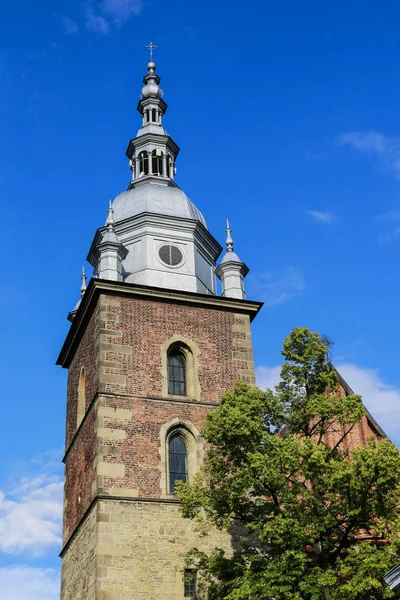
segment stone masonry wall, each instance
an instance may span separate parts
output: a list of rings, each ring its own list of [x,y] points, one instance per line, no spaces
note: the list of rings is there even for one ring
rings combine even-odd
[[[184,554],[194,546],[208,553],[216,547],[221,548],[230,556],[233,548],[232,538],[228,533],[215,530],[204,536],[199,536],[192,521],[182,518],[178,505],[169,503],[123,501],[110,499],[97,502],[65,551],[63,557],[61,591],[61,600],[184,600],[184,585],[183,580]],[[197,596],[198,600],[204,600],[201,591]]]
[[[191,520],[183,519],[177,505],[145,502],[110,501],[99,502],[99,520],[97,554],[98,565],[97,576],[96,600],[184,600],[184,586],[183,582],[184,554],[194,546],[209,553],[214,547],[223,548],[229,555],[232,551],[231,536],[223,532],[215,531],[205,537],[200,537]],[[199,600],[204,596],[198,595]]]
[[[96,583],[96,567],[97,563],[96,558],[97,534],[97,507],[94,507],[80,528],[76,536],[71,542],[63,558],[62,564],[61,585],[61,600],[97,600],[95,591]]]

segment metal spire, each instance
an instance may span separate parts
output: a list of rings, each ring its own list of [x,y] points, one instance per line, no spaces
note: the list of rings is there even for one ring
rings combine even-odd
[[[231,236],[231,230],[228,219],[227,218],[226,225],[226,230],[227,236],[226,240],[227,252],[233,252],[233,240]]]
[[[80,290],[81,292],[81,298],[83,297],[87,288],[86,281],[87,281],[87,277],[85,271],[84,266],[82,266],[82,273],[81,278],[82,282]]]

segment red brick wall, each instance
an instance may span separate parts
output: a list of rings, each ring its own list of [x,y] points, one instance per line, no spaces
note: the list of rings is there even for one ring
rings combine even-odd
[[[98,325],[98,309],[96,309],[92,315],[77,349],[68,371],[67,408],[66,439],[66,447],[67,449],[77,429],[77,414],[78,394],[79,380],[82,366],[85,370],[85,397],[86,407],[88,406],[98,389],[98,370],[97,365],[98,343],[98,337],[97,333]]]
[[[132,346],[132,354],[118,355],[108,352],[107,359],[122,361],[122,369],[117,372],[127,376],[127,384],[123,390],[116,385],[115,390],[138,396],[162,396],[161,357],[161,345],[174,335],[181,335],[191,340],[198,346],[200,353],[198,360],[198,374],[202,401],[217,403],[223,393],[239,379],[238,369],[245,367],[244,362],[233,358],[233,351],[240,352],[244,349],[235,346],[235,341],[243,334],[232,331],[235,313],[205,308],[130,298],[121,298],[121,306],[109,306],[108,311],[119,316],[119,324],[112,323],[112,328],[122,332],[121,344]]]
[[[64,542],[66,542],[85,513],[93,498],[93,486],[96,476],[94,465],[97,449],[96,427],[97,423],[97,411],[92,409],[89,413],[87,418],[83,423],[79,433],[67,456],[65,464],[64,511],[64,521],[63,525],[64,533]]]
[[[246,326],[249,317],[239,317],[233,312],[135,298],[109,295],[101,297],[83,334],[69,368],[66,448],[67,446],[64,523],[66,539],[72,534],[96,493],[93,487],[96,477],[94,466],[99,446],[96,434],[98,423],[97,414],[98,402],[92,407],[75,440],[79,378],[83,365],[86,373],[86,408],[99,390],[99,372],[123,376],[126,384],[108,382],[106,391],[127,394],[101,398],[102,406],[130,410],[133,416],[129,421],[114,420],[105,416],[103,424],[106,429],[126,429],[126,439],[101,440],[103,462],[115,462],[125,464],[125,478],[114,478],[103,475],[101,489],[114,487],[136,490],[139,497],[161,498],[160,473],[160,428],[174,418],[186,419],[199,430],[209,410],[207,406],[178,402],[162,402],[145,399],[151,397],[162,397],[162,359],[161,346],[173,336],[180,336],[193,342],[198,349],[198,378],[201,391],[200,401],[216,404],[224,392],[241,378],[240,370],[248,368],[244,349],[237,340],[248,339],[249,334],[237,330],[233,325]],[[104,350],[101,343],[114,344],[114,350]],[[118,346],[132,349],[128,352],[118,352]],[[110,312],[113,318],[106,318]]]
[[[121,454],[116,457],[104,456],[103,461],[108,462],[123,462],[125,466],[125,477],[116,479],[109,477],[104,477],[103,485],[105,488],[120,487],[138,490],[137,497],[156,498],[161,498],[160,469],[160,431],[162,426],[177,418],[186,420],[200,430],[210,408],[193,404],[159,402],[143,399],[117,398],[107,398],[107,406],[127,409],[133,412],[133,417],[130,421],[123,424],[119,421],[114,422],[110,419],[106,419],[105,426],[109,428],[124,429],[126,433],[126,439],[108,443],[120,447]]]
[[[345,438],[340,447],[345,451],[352,451],[361,444],[365,444],[370,436],[374,436],[379,440],[383,439],[380,434],[373,426],[366,415],[361,420],[352,427],[350,433]],[[345,432],[349,430],[349,426],[344,427],[337,423],[334,427],[336,431],[332,432],[328,432],[325,437],[325,442],[332,447],[337,444]],[[343,386],[338,383],[339,393],[342,397],[346,397],[347,393]]]

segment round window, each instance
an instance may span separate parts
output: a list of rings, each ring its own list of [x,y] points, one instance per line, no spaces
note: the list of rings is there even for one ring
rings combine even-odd
[[[183,259],[182,251],[177,247],[172,245],[162,245],[159,250],[159,256],[162,262],[170,266],[175,266],[181,263]]]

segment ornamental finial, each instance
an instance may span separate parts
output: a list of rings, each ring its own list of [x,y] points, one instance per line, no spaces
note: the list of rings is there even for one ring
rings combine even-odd
[[[231,236],[231,230],[228,219],[227,218],[226,225],[226,230],[227,236],[226,240],[227,252],[233,252],[233,240]]]
[[[113,231],[114,222],[113,215],[114,210],[112,206],[112,202],[110,199],[109,201],[108,216],[106,221],[106,225],[109,231]]]
[[[80,290],[81,292],[81,298],[83,297],[87,288],[86,281],[87,281],[87,277],[85,271],[84,266],[82,266],[82,273],[81,278],[82,282]]]
[[[151,42],[150,43],[144,47],[149,50],[150,56],[150,62],[153,62],[153,50],[158,48],[158,47]]]

